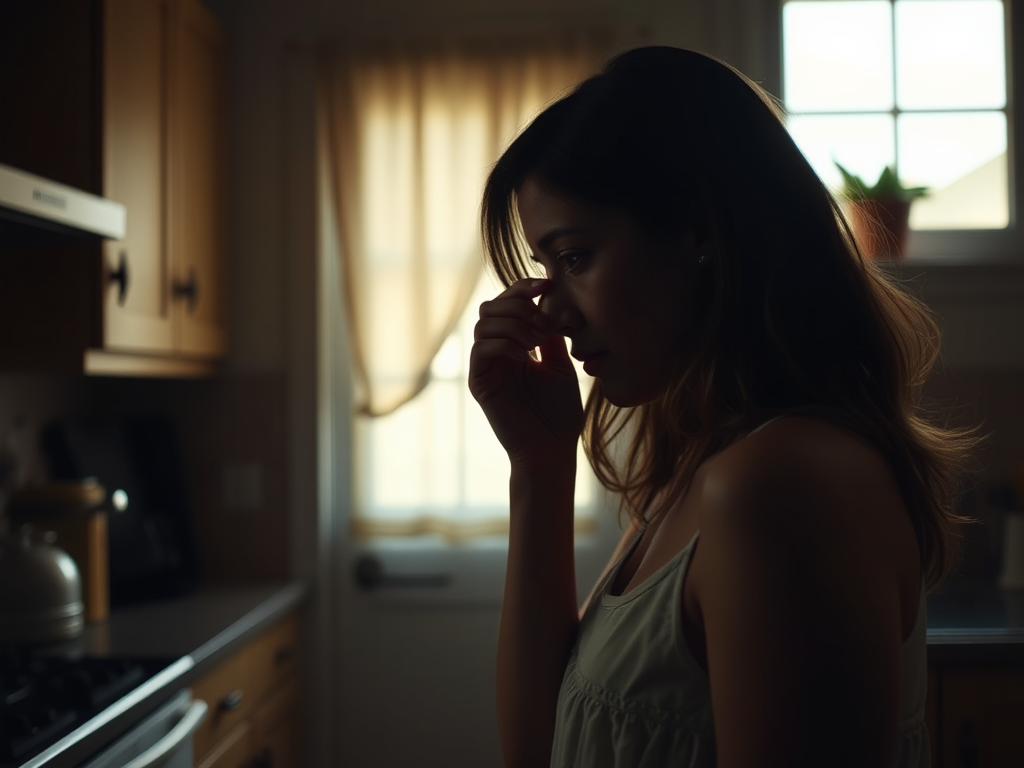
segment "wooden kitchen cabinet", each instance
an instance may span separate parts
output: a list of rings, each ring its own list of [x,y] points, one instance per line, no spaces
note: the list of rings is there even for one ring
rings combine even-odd
[[[998,668],[964,669],[951,668],[940,670],[939,754],[933,761],[935,768],[1005,768],[1024,765],[1024,669],[1004,669]]]
[[[192,685],[193,697],[206,701],[210,708],[208,716],[195,734],[194,747],[197,764],[203,768],[301,768],[301,710],[299,672],[299,620],[297,614],[292,614],[254,639],[223,661]]]
[[[214,17],[195,0],[179,0],[172,5],[171,65],[170,80],[171,156],[170,168],[172,273],[170,291],[175,327],[175,351],[191,355],[222,357],[226,348],[224,198],[223,36]]]
[[[294,675],[283,685],[279,687],[257,711],[254,718],[254,744],[257,768],[299,768],[301,764],[302,728],[299,680]]]
[[[31,88],[34,68],[15,69],[30,85],[0,86],[0,110],[27,125],[9,145],[0,146],[0,161],[123,203],[127,210],[126,236],[119,242],[0,242],[0,327],[17,327],[22,333],[0,336],[0,370],[79,370],[98,374],[192,376],[213,374],[216,360],[226,353],[226,281],[224,227],[223,94],[224,42],[220,25],[198,0],[62,0],[47,4],[47,22],[24,0],[16,0],[0,10],[0,44],[50,52],[60,63],[48,69],[91,73],[65,81],[53,76]],[[42,164],[48,153],[34,144],[61,141],[60,132],[43,123],[64,112],[52,104],[92,104],[92,112],[65,128],[89,136],[74,143],[77,155],[91,154],[65,172],[59,164]],[[55,48],[45,44],[57,34],[62,40],[78,34],[80,45]],[[75,29],[59,21],[75,18]],[[46,88],[45,100],[31,95]]]
[[[209,752],[197,764],[198,768],[254,768],[255,754],[253,748],[251,729],[248,723],[242,722],[230,732]]]
[[[169,53],[170,10],[166,0],[107,0],[104,4],[103,195],[127,205],[128,219],[124,240],[102,243],[107,281],[104,287],[103,348],[113,350],[161,353],[173,350],[174,342],[168,279],[172,273],[169,245],[169,221],[170,187],[167,170],[169,156],[168,99],[165,75]]]

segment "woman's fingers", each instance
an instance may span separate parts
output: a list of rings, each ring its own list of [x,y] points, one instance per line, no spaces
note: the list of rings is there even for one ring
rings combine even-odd
[[[498,317],[515,318],[548,333],[554,331],[552,319],[544,314],[533,300],[541,295],[549,285],[549,281],[545,279],[525,280],[516,282],[492,300],[480,304],[479,315],[481,319]]]
[[[556,372],[570,374],[575,377],[575,370],[569,355],[565,338],[560,335],[550,335],[539,345],[542,358],[546,366]]]
[[[530,361],[529,351],[523,348],[513,341],[506,339],[486,339],[477,342],[474,346],[471,358],[471,376],[473,372],[474,364],[476,362],[477,374],[485,372],[487,362],[497,358],[508,358],[520,362]],[[480,370],[481,366],[485,370]]]
[[[535,326],[514,318],[497,317],[493,318],[485,318],[478,321],[474,329],[474,340],[479,341],[485,339],[507,338],[515,340],[525,348],[533,348],[543,343],[548,339],[549,335]]]

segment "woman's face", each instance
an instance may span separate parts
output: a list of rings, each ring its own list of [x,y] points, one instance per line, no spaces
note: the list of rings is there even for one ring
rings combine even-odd
[[[530,176],[517,192],[518,208],[526,239],[552,283],[540,299],[540,308],[558,323],[559,332],[571,340],[571,355],[584,363],[584,371],[600,379],[606,398],[615,405],[626,408],[655,400],[666,390],[675,361],[693,348],[698,330],[694,299],[703,268],[697,264],[702,251],[692,232],[683,231],[672,237],[656,237],[623,212],[581,203],[549,191]]]

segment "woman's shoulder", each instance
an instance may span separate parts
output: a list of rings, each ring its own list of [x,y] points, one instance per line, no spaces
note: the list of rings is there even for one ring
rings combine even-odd
[[[765,474],[787,478],[792,474],[799,478],[805,469],[833,470],[846,474],[866,471],[871,472],[888,471],[889,465],[879,449],[853,426],[853,421],[839,414],[823,414],[812,412],[793,412],[780,414],[764,420],[751,430],[734,441],[709,461],[709,469],[719,474],[726,472],[744,477],[755,478]]]
[[[731,444],[708,462],[702,485],[702,509],[728,510],[730,514],[781,515],[819,514],[823,506],[838,511],[846,509],[860,518],[872,518],[871,510],[885,511],[903,505],[900,487],[890,464],[877,447],[841,419],[810,414],[795,413],[776,416]]]

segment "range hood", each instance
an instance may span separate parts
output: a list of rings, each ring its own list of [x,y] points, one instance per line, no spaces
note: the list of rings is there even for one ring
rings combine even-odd
[[[0,164],[0,219],[15,223],[21,227],[49,230],[71,235],[81,235],[118,240],[124,238],[126,223],[126,210],[124,205],[5,165]]]

